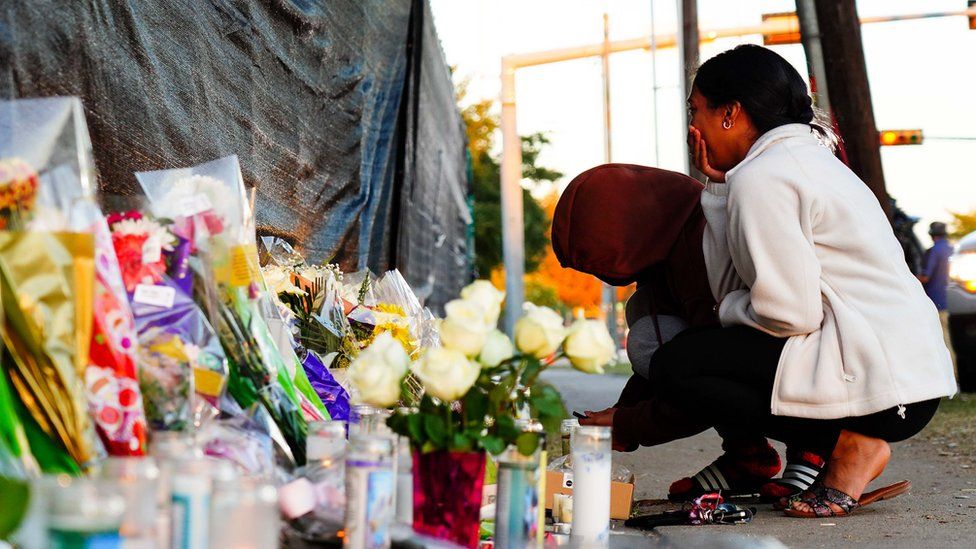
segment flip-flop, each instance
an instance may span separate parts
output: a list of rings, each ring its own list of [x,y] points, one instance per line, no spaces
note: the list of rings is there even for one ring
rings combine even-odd
[[[887,500],[908,492],[911,488],[911,481],[904,480],[888,486],[863,494],[857,502],[850,496],[838,490],[818,484],[811,486],[812,498],[793,497],[784,512],[786,516],[801,518],[813,518],[842,517],[852,515],[857,509],[879,501]],[[811,507],[811,511],[802,511],[788,507],[798,501],[802,501]],[[840,513],[833,510],[827,503],[832,503],[841,509]]]

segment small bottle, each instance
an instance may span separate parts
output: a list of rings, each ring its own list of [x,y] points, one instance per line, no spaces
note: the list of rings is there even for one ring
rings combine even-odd
[[[394,445],[390,436],[354,434],[350,439],[346,460],[346,491],[347,503],[343,546],[352,549],[384,549],[391,546],[390,528],[395,508],[394,491],[396,482],[393,466]]]

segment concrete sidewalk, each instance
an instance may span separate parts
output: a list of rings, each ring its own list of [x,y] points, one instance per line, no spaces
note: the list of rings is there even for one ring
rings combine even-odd
[[[753,523],[737,526],[686,526],[657,528],[658,542],[674,547],[731,547],[770,546],[767,542],[774,538],[788,547],[905,547],[976,548],[976,468],[968,460],[949,455],[932,442],[917,438],[893,446],[892,460],[885,474],[871,486],[877,487],[904,479],[912,480],[914,487],[910,494],[864,508],[852,517],[829,519],[792,519],[775,512],[767,505],[758,505],[759,511]],[[614,461],[630,468],[636,475],[635,499],[660,500],[650,510],[661,511],[675,508],[662,501],[672,481],[696,472],[720,454],[719,439],[712,430],[696,437],[653,448],[642,448],[632,453],[614,453]],[[555,368],[544,372],[544,378],[559,389],[569,410],[602,409],[613,404],[626,380],[623,376],[588,376],[572,370]],[[648,538],[648,546],[655,540]]]

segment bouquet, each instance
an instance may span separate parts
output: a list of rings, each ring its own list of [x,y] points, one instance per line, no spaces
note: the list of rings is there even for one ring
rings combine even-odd
[[[345,420],[349,419],[349,394],[332,374],[326,360],[331,364],[343,346],[343,331],[329,321],[324,320],[314,312],[322,307],[327,295],[331,296],[334,281],[341,281],[342,273],[336,264],[323,267],[305,265],[304,259],[283,240],[266,236],[263,242],[268,261],[262,272],[270,293],[278,307],[282,330],[291,335],[288,342],[300,358],[300,363],[312,387],[323,403],[332,419]]]
[[[196,293],[216,328],[230,365],[229,391],[240,405],[247,408],[258,402],[265,407],[281,430],[296,461],[303,464],[307,421],[326,417],[325,408],[312,388],[291,349],[280,349],[265,319],[275,308],[267,298],[265,285],[259,269],[252,209],[246,199],[242,179],[236,157],[228,157],[190,168],[137,173],[137,178],[150,200],[156,217],[172,219],[174,234],[191,242],[200,257],[194,270],[201,283]]]
[[[75,97],[0,102],[0,160],[0,226],[20,232],[4,234],[5,256],[3,270],[6,313],[5,347],[11,359],[7,373],[20,401],[15,403],[29,417],[24,424],[31,451],[45,471],[75,471],[97,455],[99,449],[93,442],[95,431],[110,455],[142,455],[145,451],[146,426],[135,371],[134,356],[136,349],[131,311],[127,307],[116,258],[93,193],[94,168],[80,102]],[[45,256],[42,261],[29,262],[37,253]]]
[[[382,334],[353,361],[349,369],[349,379],[364,402],[379,407],[393,407],[409,389],[404,381],[408,371],[417,377],[424,391],[417,407],[398,409],[389,419],[390,428],[408,438],[421,453],[439,450],[464,451],[486,451],[497,455],[511,445],[524,455],[531,455],[539,444],[538,434],[519,429],[518,420],[535,419],[549,432],[557,432],[565,411],[558,391],[538,379],[541,372],[556,359],[566,356],[576,369],[597,374],[612,359],[615,347],[604,325],[596,320],[579,320],[566,330],[559,314],[547,308],[526,304],[524,315],[515,326],[515,343],[495,328],[504,296],[487,281],[477,281],[462,290],[461,298],[447,303],[446,318],[440,322],[440,346],[430,347],[413,360],[388,333]]]
[[[204,421],[217,415],[228,372],[227,361],[218,339],[203,313],[192,299],[192,280],[187,271],[190,243],[175,236],[166,226],[136,211],[108,216],[112,241],[120,262],[125,291],[134,313],[139,343],[140,383],[150,424],[157,430],[183,430],[199,427]]]

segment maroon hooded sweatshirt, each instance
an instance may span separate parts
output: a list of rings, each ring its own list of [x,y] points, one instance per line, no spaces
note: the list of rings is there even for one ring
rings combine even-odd
[[[561,196],[555,210],[552,227],[552,247],[562,266],[592,275],[611,285],[622,286],[637,283],[638,291],[627,303],[627,320],[630,325],[643,316],[665,314],[679,316],[692,327],[718,326],[703,256],[702,242],[705,220],[700,204],[701,182],[679,173],[651,167],[626,164],[606,164],[587,170],[572,180]],[[647,379],[634,375],[620,395],[614,419],[614,438],[634,446],[656,442],[656,436],[649,432],[649,388]],[[704,428],[689,425],[686,430],[690,435]]]

